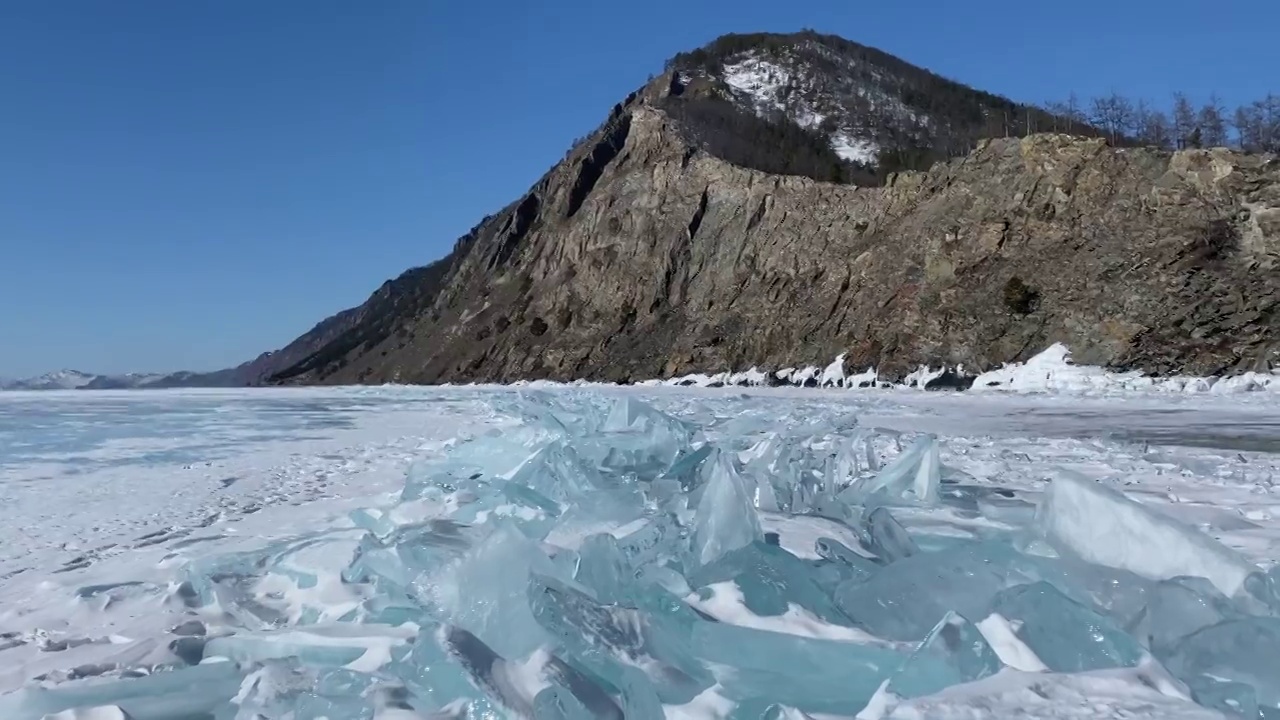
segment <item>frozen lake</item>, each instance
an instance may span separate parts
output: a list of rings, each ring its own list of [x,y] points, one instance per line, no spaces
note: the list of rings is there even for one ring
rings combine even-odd
[[[0,393],[0,694],[39,678],[58,679],[85,663],[125,665],[155,656],[156,648],[143,643],[181,620],[183,609],[122,597],[111,607],[85,607],[83,587],[121,583],[172,583],[187,563],[329,528],[351,528],[350,510],[388,505],[403,486],[405,474],[415,460],[437,457],[457,440],[516,427],[522,422],[493,401],[513,398],[514,391],[498,389],[340,388],[201,391]],[[1194,397],[1144,395],[1107,399],[846,390],[601,388],[587,392],[638,397],[665,413],[701,425],[711,439],[856,415],[860,426],[910,434],[927,432],[939,435],[941,462],[980,485],[1003,488],[1034,504],[1048,480],[1064,472],[1117,481],[1133,496],[1202,530],[1263,566],[1273,563],[1280,549],[1280,408],[1269,396]],[[967,519],[923,509],[910,513],[911,528],[933,525],[967,528]],[[803,526],[781,524],[782,544],[813,541]],[[57,638],[114,638],[61,649]]]

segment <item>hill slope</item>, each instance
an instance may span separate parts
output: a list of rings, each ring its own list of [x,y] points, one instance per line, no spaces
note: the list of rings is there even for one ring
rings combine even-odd
[[[1058,122],[1051,117],[960,86],[872,50],[819,36],[754,36],[674,59],[666,72],[616,106],[604,124],[513,204],[477,225],[446,258],[385,284],[368,302],[329,321],[334,331],[296,346],[311,353],[271,375],[275,383],[424,382],[558,378],[638,379],[703,370],[806,364],[847,352],[850,364],[900,376],[921,364],[961,364],[974,371],[1027,356],[1056,341],[1069,345],[1079,361],[1160,372],[1214,373],[1265,366],[1279,356],[1280,162],[1216,149],[1179,152],[1112,148],[1099,139],[1050,135],[1006,139],[1007,117],[1022,118],[1023,129]],[[973,152],[919,173],[893,174],[884,166],[908,156],[944,156],[973,145]],[[761,78],[778,77],[781,66],[798,90],[769,107]],[[976,142],[999,112],[1001,138]],[[750,153],[763,138],[777,140],[778,153]]]

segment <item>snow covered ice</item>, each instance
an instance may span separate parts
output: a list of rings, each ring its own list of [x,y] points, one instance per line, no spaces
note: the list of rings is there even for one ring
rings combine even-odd
[[[1280,714],[1280,575],[1270,569],[1280,548],[1280,416],[1263,393],[1225,397],[1133,388],[1117,398],[922,393],[905,389],[861,390],[829,369],[818,388],[405,388],[8,394],[0,401],[0,719],[403,720],[434,718],[735,718],[1262,717]]]

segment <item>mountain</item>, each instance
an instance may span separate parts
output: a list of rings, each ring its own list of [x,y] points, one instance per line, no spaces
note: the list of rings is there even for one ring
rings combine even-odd
[[[1280,165],[1274,157],[1218,149],[1177,151],[1113,146],[1088,127],[955,83],[878,51],[839,38],[804,34],[731,36],[670,60],[664,72],[614,107],[603,124],[518,199],[462,236],[447,256],[384,284],[367,302],[326,321],[329,332],[294,347],[311,353],[268,376],[271,383],[419,383],[588,378],[627,381],[697,372],[824,363],[842,352],[851,368],[876,367],[886,379],[899,378],[921,365],[945,365],[971,373],[1025,358],[1058,341],[1080,362],[1160,373],[1214,374],[1269,367],[1280,351]],[[1057,127],[1073,134],[1034,133]]]
[[[65,370],[23,380],[11,380],[0,378],[0,390],[35,390],[80,389],[86,390],[125,389],[208,388],[244,387],[262,384],[266,378],[301,361],[332,341],[343,332],[365,319],[366,315],[358,308],[340,313],[321,322],[287,346],[277,351],[264,353],[253,360],[234,367],[211,372],[131,373],[116,375],[105,375]],[[387,296],[394,285],[389,282],[380,292]]]
[[[181,382],[186,377],[197,377],[194,373],[153,374],[133,373],[114,375],[104,375],[71,370],[61,370],[35,377],[18,380],[0,380],[0,390],[85,390],[108,389],[128,389],[173,386],[165,383]]]
[[[93,382],[98,376],[74,370],[65,369],[52,372],[36,377],[18,380],[9,380],[0,385],[0,389],[7,390],[33,390],[78,389],[86,386]]]
[[[668,94],[657,104],[691,133],[690,140],[723,159],[755,169],[808,176],[817,179],[874,184],[890,172],[907,169],[927,169],[938,160],[967,154],[979,139],[1062,130],[1091,137],[1102,134],[1090,126],[954,82],[881,51],[834,36],[806,31],[791,35],[759,34],[722,36],[705,47],[675,56],[666,65],[673,83]],[[811,166],[771,167],[757,159],[761,150],[744,141],[764,133],[751,127],[751,115],[792,136],[799,130],[819,139],[829,152],[814,153],[844,161],[845,169],[833,172],[815,159]],[[782,159],[798,153],[774,153]]]

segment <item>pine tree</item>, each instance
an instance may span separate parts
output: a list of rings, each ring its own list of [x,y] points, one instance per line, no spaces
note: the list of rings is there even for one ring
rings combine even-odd
[[[1213,94],[1199,112],[1198,119],[1198,127],[1201,134],[1200,139],[1203,146],[1208,147],[1218,147],[1227,145],[1228,139],[1228,130],[1225,116],[1226,112],[1217,96]]]
[[[1176,148],[1182,148],[1187,147],[1188,140],[1196,125],[1196,114],[1194,109],[1186,95],[1182,93],[1175,93],[1172,114],[1172,129]]]

